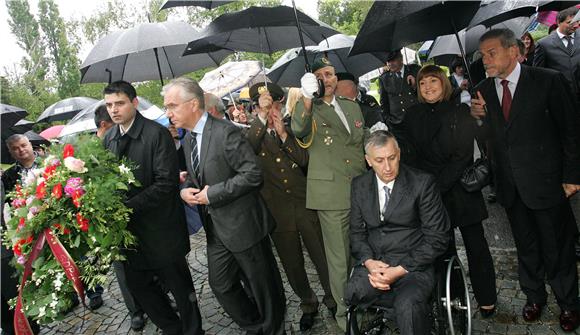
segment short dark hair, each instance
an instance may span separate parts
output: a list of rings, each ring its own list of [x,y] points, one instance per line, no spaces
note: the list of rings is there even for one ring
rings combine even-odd
[[[455,72],[456,67],[462,66],[460,67],[465,67],[464,64],[463,59],[460,57],[455,57],[452,61],[450,65],[450,71],[451,73]]]
[[[579,9],[577,7],[573,6],[559,12],[556,19],[557,19],[557,23],[559,24],[565,21],[568,17],[572,16],[573,17],[575,16]]]
[[[489,39],[499,39],[501,44],[503,48],[508,48],[513,46],[517,46],[517,40],[513,31],[509,29],[504,28],[502,29],[494,29],[490,30],[485,33],[480,37],[479,42],[481,43]]]
[[[113,122],[107,110],[107,108],[105,104],[100,104],[95,110],[94,122],[95,122],[97,128],[99,128],[102,121],[108,122],[109,123],[113,123]]]
[[[103,92],[105,95],[110,94],[118,94],[122,93],[128,96],[128,97],[132,102],[137,96],[137,94],[135,88],[129,83],[125,81],[119,80],[121,81],[116,81],[107,85],[104,89]]]

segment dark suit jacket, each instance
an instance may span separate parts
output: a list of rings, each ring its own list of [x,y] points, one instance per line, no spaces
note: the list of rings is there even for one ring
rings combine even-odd
[[[136,179],[141,183],[140,187],[130,186],[127,196],[126,205],[133,210],[128,228],[138,239],[136,250],[127,251],[128,263],[137,268],[160,268],[176,258],[185,256],[190,250],[188,234],[184,214],[184,209],[179,194],[179,176],[177,155],[173,139],[167,129],[153,121],[146,119],[138,111],[134,123],[125,135],[121,136],[118,126],[114,126],[108,131],[103,140],[105,147],[120,157],[125,157],[138,166],[134,173]]]
[[[486,79],[475,89],[481,92],[486,102],[488,112],[483,123],[491,143],[494,174],[498,200],[504,207],[511,207],[517,191],[525,205],[532,209],[545,209],[555,206],[565,198],[562,183],[580,184],[580,113],[575,108],[570,90],[562,74],[552,70],[521,65],[521,74],[514,95],[508,122],[504,120],[493,77]]]
[[[197,187],[209,185],[208,193],[209,205],[200,212],[207,234],[214,234],[224,245],[227,249],[233,252],[239,252],[247,249],[260,241],[275,228],[275,224],[264,202],[259,193],[263,180],[262,171],[252,149],[238,127],[226,120],[214,118],[209,114],[202,134],[201,151],[199,168],[201,181],[195,179],[190,159],[186,159],[189,178],[186,182],[185,187]],[[188,132],[183,143],[186,157],[190,157],[191,151],[191,133]],[[207,215],[211,217],[209,221]]]
[[[393,124],[399,124],[403,118],[405,112],[407,108],[417,103],[417,93],[415,89],[409,85],[406,78],[411,75],[417,78],[417,74],[420,69],[419,65],[413,64],[409,65],[404,65],[404,69],[403,78],[398,79],[395,73],[388,71],[382,74],[379,78],[379,88],[381,108],[382,108],[385,120],[390,127]]]
[[[384,222],[380,222],[380,215],[376,176],[373,169],[355,178],[352,183],[350,230],[351,253],[357,262],[361,263],[368,259],[375,259],[380,260],[392,266],[402,265],[407,271],[422,271],[432,266],[437,258],[446,250],[449,240],[450,223],[439,193],[436,187],[434,178],[428,174],[416,169],[400,165],[399,175],[396,179],[387,208]]]
[[[564,76],[575,94],[578,94],[579,88],[575,79],[575,72],[580,61],[580,29],[575,32],[573,53],[569,54],[563,42],[559,37],[556,31],[538,41],[535,51],[533,63],[535,67],[543,67],[552,69],[561,72]]]

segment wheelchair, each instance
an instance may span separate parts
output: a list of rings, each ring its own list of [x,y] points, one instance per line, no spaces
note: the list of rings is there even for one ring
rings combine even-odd
[[[439,259],[435,267],[436,285],[432,293],[430,318],[432,322],[431,335],[470,335],[472,328],[472,313],[466,274],[464,267],[456,254],[452,254]],[[394,309],[390,306],[377,306],[366,307],[361,318],[357,321],[357,312],[361,312],[354,306],[349,306],[347,313],[347,335],[371,335],[388,334],[394,330],[388,325],[393,323]]]

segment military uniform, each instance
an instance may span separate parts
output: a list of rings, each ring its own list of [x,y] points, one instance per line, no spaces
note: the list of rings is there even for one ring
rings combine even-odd
[[[317,210],[321,225],[329,270],[332,293],[337,303],[337,311],[336,318],[340,327],[346,330],[346,307],[344,303],[344,293],[350,265],[349,231],[350,199],[350,187],[352,179],[366,171],[363,146],[365,134],[364,121],[360,108],[356,102],[342,97],[335,97],[336,101],[344,113],[349,130],[346,129],[333,106],[320,99],[312,100],[312,112],[306,112],[303,100],[298,102],[291,123],[294,134],[303,141],[310,144],[308,150],[310,158],[307,177],[306,208]]]
[[[381,105],[385,119],[389,127],[399,125],[402,121],[405,113],[408,108],[418,103],[416,89],[411,86],[407,81],[407,77],[411,75],[416,78],[420,67],[414,64],[412,65],[404,65],[404,70],[400,79],[396,73],[388,71],[382,74],[379,78],[379,88]]]
[[[268,132],[268,128],[257,116],[248,131],[247,136],[249,142],[258,156],[264,172],[264,184],[261,193],[277,224],[276,228],[271,235],[291,286],[294,291],[301,299],[301,308],[304,313],[314,313],[318,311],[318,298],[309,283],[305,269],[302,247],[300,242],[301,238],[316,268],[325,293],[324,302],[328,308],[335,308],[336,304],[331,294],[325,253],[320,225],[315,211],[306,209],[306,183],[305,170],[308,164],[308,154],[306,150],[299,147],[289,128],[289,119],[285,119],[288,136],[283,144],[278,134]]]
[[[370,128],[378,122],[383,122],[384,124],[386,120],[384,118],[381,107],[373,96],[361,92],[357,98],[357,101],[361,109],[362,114],[365,121],[365,127]]]

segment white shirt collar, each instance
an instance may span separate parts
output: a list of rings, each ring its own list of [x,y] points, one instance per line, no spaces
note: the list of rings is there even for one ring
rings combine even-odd
[[[136,116],[135,116],[127,128],[125,130],[121,124],[119,126],[119,131],[120,129],[121,136],[125,135],[130,129],[134,123]]]
[[[375,173],[375,176],[377,180],[378,189],[381,193],[384,189],[384,186],[386,186],[389,188],[390,192],[392,192],[396,179],[393,180],[388,183],[384,183]]]
[[[519,80],[521,72],[521,65],[517,61],[515,67],[512,71],[505,79],[506,80],[511,84],[513,84],[517,86],[517,84]],[[501,85],[501,82],[503,79],[496,77],[495,79],[496,85]]]
[[[565,39],[563,38],[569,35],[565,35],[561,33],[558,29],[556,29],[556,33],[557,33],[560,40]],[[574,40],[575,36],[575,32],[574,32],[570,35],[571,40]]]
[[[207,112],[204,112],[201,117],[196,124],[192,131],[198,135],[202,135],[206,122],[207,122],[208,114]]]

